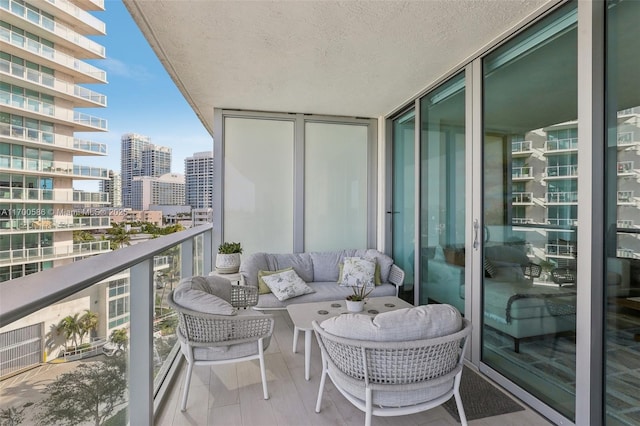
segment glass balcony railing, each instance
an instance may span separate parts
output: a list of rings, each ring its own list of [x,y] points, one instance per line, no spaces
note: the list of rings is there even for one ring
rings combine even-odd
[[[51,75],[16,64],[0,57],[0,72],[16,77],[28,82],[40,85],[40,86],[53,89],[58,92],[73,96],[94,104],[105,107],[106,105],[106,95],[101,94],[81,86],[62,80],[58,79]]]
[[[545,141],[545,149],[547,152],[560,151],[572,151],[578,149],[578,138],[568,138],[564,139],[559,139],[549,140]]]
[[[620,176],[627,176],[635,174],[634,166],[634,162],[632,161],[622,161],[617,163],[617,174]]]
[[[86,203],[109,204],[108,193],[102,192],[75,191],[71,189],[49,189],[27,188],[5,187],[0,186],[0,200],[11,201],[34,201],[64,203]]]
[[[8,12],[21,17],[26,20],[46,30],[51,32],[57,36],[79,46],[88,51],[92,52],[100,57],[104,57],[105,53],[105,48],[97,43],[44,15],[30,8],[27,8],[24,3],[13,0],[5,1],[0,2],[0,8]]]
[[[7,123],[0,123],[0,136],[9,137],[33,143],[37,143],[64,148],[80,150],[82,151],[106,155],[107,153],[107,145],[103,143],[99,143],[80,139],[69,136],[66,136],[40,130],[28,128]]]
[[[513,192],[512,195],[512,203],[515,204],[532,204],[533,202],[533,193],[531,192]]]
[[[12,233],[21,233],[29,231],[44,231],[49,232],[75,230],[86,230],[106,228],[111,228],[111,221],[109,216],[73,217],[73,211],[56,209],[51,211],[53,214],[35,218],[7,219],[0,219],[0,231]],[[25,212],[36,209],[24,209]]]
[[[0,155],[0,169],[5,169],[13,171],[41,172],[45,173],[59,175],[57,174],[68,175],[73,177],[98,178],[104,179],[108,178],[108,169],[89,166],[82,166],[67,162],[61,162],[55,161],[12,156]]]
[[[97,254],[106,253],[110,251],[110,245],[109,241],[97,241],[91,242],[59,246],[27,248],[0,251],[0,266],[37,262],[84,256],[96,255]],[[41,222],[41,226],[45,228],[50,225]]]
[[[618,191],[617,194],[617,203],[620,204],[635,204],[634,193],[634,191]]]
[[[547,224],[552,225],[564,227],[573,227],[578,225],[578,223],[577,219],[563,218],[547,218]]]
[[[119,419],[113,424],[154,425],[154,407],[161,407],[174,375],[180,374],[180,369],[172,368],[179,359],[176,334],[177,318],[166,302],[168,295],[182,277],[207,274],[212,269],[214,253],[212,249],[213,227],[209,224],[152,240],[2,283],[2,297],[0,301],[0,341],[17,349],[6,356],[0,366],[0,376],[12,374],[25,368],[42,365],[43,360],[47,361],[47,374],[52,380],[75,380],[74,376],[61,374],[76,371],[83,363],[85,354],[103,353],[108,356],[90,358],[96,373],[93,385],[98,385],[108,377],[119,385],[109,390],[108,398],[116,403],[106,418]],[[35,406],[24,410],[24,424],[36,424],[35,415],[44,412],[38,409],[56,398],[46,386],[35,386],[23,395],[15,395],[12,405],[22,407],[28,402],[37,401]],[[81,317],[89,312],[98,321],[92,336],[61,333],[55,331],[70,329],[72,321],[60,321],[65,318]],[[92,424],[93,420],[73,418],[69,424]]]
[[[638,142],[635,141],[634,134],[633,132],[621,132],[617,134],[617,142],[618,146],[627,146],[634,145]]]
[[[74,57],[63,53],[53,48],[26,37],[24,35],[11,31],[4,27],[0,27],[0,39],[17,47],[24,49],[45,59],[56,63],[76,72],[90,77],[90,82],[94,81],[99,82],[106,83],[106,72]]]
[[[575,257],[576,249],[575,245],[569,244],[546,244],[545,249],[547,256],[560,256]]]
[[[66,0],[45,0],[49,3],[54,5],[62,11],[68,14],[77,18],[81,22],[91,26],[91,27],[96,29],[99,33],[104,35],[106,30],[106,24],[95,17],[91,14],[81,9],[70,2]]]
[[[578,201],[578,195],[577,191],[570,191],[568,192],[550,192],[546,193],[546,202],[552,204],[576,204]]]
[[[550,166],[545,168],[546,177],[577,177],[578,173],[578,169],[577,165],[559,165],[555,166]]]
[[[532,141],[512,141],[512,153],[527,153],[532,151]]]
[[[528,166],[523,166],[521,167],[513,167],[512,170],[512,179],[532,179],[533,177],[533,172],[532,167]]]

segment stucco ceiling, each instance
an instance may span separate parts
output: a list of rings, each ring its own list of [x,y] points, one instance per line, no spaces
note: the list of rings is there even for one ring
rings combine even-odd
[[[520,22],[555,0],[437,0],[404,2],[396,1],[304,1],[264,1],[124,0],[125,4],[165,67],[207,128],[213,132],[213,107],[234,109],[370,117],[387,115],[447,73],[517,26]]]

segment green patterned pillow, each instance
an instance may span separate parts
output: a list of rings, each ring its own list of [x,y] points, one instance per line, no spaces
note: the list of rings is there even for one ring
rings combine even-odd
[[[283,269],[274,271],[266,270],[259,270],[257,275],[258,279],[259,294],[264,294],[271,293],[271,290],[264,281],[263,277],[291,270],[293,270],[293,267],[289,267]]]

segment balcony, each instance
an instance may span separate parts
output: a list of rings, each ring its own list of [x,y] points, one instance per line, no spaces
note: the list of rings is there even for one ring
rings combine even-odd
[[[547,192],[545,195],[545,199],[547,204],[577,204],[578,200],[578,195],[577,191],[571,191],[569,192]]]
[[[43,232],[76,231],[82,230],[107,229],[111,227],[111,221],[109,216],[76,217],[72,215],[72,211],[52,211],[58,215],[41,218],[29,218],[0,220],[0,229],[4,232],[11,234],[21,234]],[[30,209],[23,209],[27,211]]]
[[[75,106],[82,107],[106,107],[106,95],[101,94],[81,86],[56,78],[52,75],[28,68],[18,64],[12,63],[5,59],[0,59],[0,71],[3,75],[4,81],[8,83],[17,83],[31,85],[41,92],[71,100]]]
[[[545,141],[545,154],[554,153],[561,153],[572,152],[577,151],[578,147],[578,138],[566,138],[564,139],[559,139],[549,140]]]
[[[532,205],[533,203],[533,193],[531,192],[513,192],[512,195],[512,204],[515,205]]]
[[[620,205],[634,205],[636,204],[634,196],[634,191],[618,191],[617,194],[617,204]]]
[[[69,162],[59,162],[55,161],[34,159],[12,156],[0,155],[0,170],[17,171],[25,171],[23,172],[51,175],[55,176],[58,175],[68,176],[79,179],[83,178],[90,179],[108,179],[108,170],[103,168],[76,165]]]
[[[67,108],[58,108],[52,103],[41,101],[40,100],[15,94],[4,91],[0,91],[0,102],[10,108],[14,108],[20,112],[38,119],[43,119],[68,125],[73,125],[75,131],[107,131],[107,120],[96,117]]]
[[[98,204],[102,205],[109,204],[108,193],[100,192],[95,192],[75,191],[71,189],[42,189],[32,188],[0,187],[0,200],[12,202],[25,202],[27,203],[52,202],[60,204]]]
[[[528,141],[512,141],[512,156],[528,155],[533,153],[532,145],[532,141],[526,140]]]
[[[48,148],[54,148],[72,152],[76,155],[107,155],[107,144],[78,139],[71,136],[66,136],[40,130],[28,128],[7,123],[0,123],[0,136],[4,139],[9,139],[24,143],[29,146],[40,147],[44,145]]]
[[[173,282],[181,276],[201,275],[212,269],[212,225],[203,225],[195,228],[14,280],[2,288],[3,296],[0,300],[0,325],[5,328],[15,324],[24,328],[32,318],[52,307],[58,312],[66,313],[71,299],[81,291],[83,296],[94,289],[100,300],[118,301],[128,293],[130,312],[121,313],[114,308],[113,319],[127,318],[129,354],[127,400],[116,409],[130,406],[128,423],[134,425],[235,424],[248,426],[266,424],[295,425],[307,422],[333,424],[361,423],[365,415],[345,402],[340,395],[326,394],[322,412],[314,412],[321,367],[319,350],[316,345],[311,352],[311,377],[309,381],[304,380],[304,356],[291,352],[293,333],[292,325],[286,311],[275,312],[276,325],[271,343],[266,352],[267,379],[271,398],[266,401],[261,398],[258,361],[217,366],[212,368],[194,368],[188,411],[183,413],[179,409],[181,382],[174,380],[183,376],[185,365],[175,343],[175,335],[166,332],[171,314],[161,307],[165,286],[157,286],[155,270],[169,264],[179,273]],[[35,360],[31,370],[20,379],[22,392],[14,396],[16,406],[22,406],[26,401],[43,400],[42,385],[64,371],[73,371],[78,362],[43,364],[42,358]],[[486,418],[484,422],[497,426],[519,424],[546,424],[545,419],[526,407],[524,411]],[[455,420],[441,407],[422,413],[393,419],[390,423],[401,423],[405,419],[416,424],[431,424],[456,425]],[[110,278],[127,279],[126,283],[106,285]],[[57,352],[47,345],[49,359],[55,359]]]
[[[23,35],[7,29],[8,28],[0,27],[0,40],[10,44],[20,49],[20,55],[27,57],[31,55],[37,56],[37,61],[47,63],[53,68],[64,67],[69,74],[73,75],[78,83],[106,83],[106,72],[85,62],[31,39],[27,38]]]
[[[576,248],[574,244],[545,244],[545,250],[547,257],[566,258],[571,258],[571,259],[575,258],[576,252]]]
[[[617,163],[617,175],[620,176],[634,176],[636,173],[634,169],[634,162],[632,161],[622,161]]]
[[[545,168],[545,178],[549,179],[562,178],[568,178],[566,177],[572,178],[578,176],[578,169],[577,165],[559,165],[555,166],[550,166]]]
[[[515,181],[532,180],[533,178],[533,171],[532,167],[528,166],[524,166],[520,167],[513,167],[512,170],[512,180]]]
[[[619,150],[625,149],[630,147],[634,147],[638,145],[638,141],[637,141],[633,132],[622,132],[617,134],[617,146]]]
[[[41,247],[17,249],[0,251],[0,266],[4,266],[47,261],[89,256],[110,252],[110,241],[98,241],[68,245],[49,247]],[[43,229],[47,229],[48,224],[43,224]]]
[[[4,13],[10,13],[23,19],[36,26],[50,33],[46,36],[53,41],[62,44],[69,43],[75,45],[83,50],[94,59],[105,57],[105,48],[97,43],[80,34],[68,27],[55,21],[52,19],[32,9],[27,9],[23,3],[12,0],[9,2],[4,2],[0,3],[0,9],[7,11]]]
[[[67,0],[46,0],[46,4],[41,4],[40,8],[44,10],[50,10],[52,14],[57,15],[61,12],[63,12],[74,19],[74,26],[77,26],[83,34],[85,33],[95,35],[106,35],[106,24],[98,19],[96,17],[75,5]],[[101,0],[99,1],[93,1],[97,6],[100,4]]]
[[[556,226],[565,227],[574,227],[578,225],[578,223],[577,219],[557,218],[549,218],[546,220],[547,224]]]

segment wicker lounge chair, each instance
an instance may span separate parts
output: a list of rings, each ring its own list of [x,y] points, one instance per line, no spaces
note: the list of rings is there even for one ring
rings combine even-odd
[[[459,391],[466,342],[472,327],[468,320],[463,320],[463,327],[461,331],[446,336],[428,339],[399,342],[366,341],[339,337],[327,332],[315,320],[313,324],[322,354],[323,369],[316,407],[316,412],[320,412],[322,397],[326,376],[330,377],[336,388],[356,407],[365,413],[365,425],[370,426],[372,416],[396,416],[410,414],[428,410],[446,402],[453,396],[456,402],[462,425],[467,424]]]
[[[177,333],[181,346],[181,350],[188,364],[188,369],[185,379],[181,410],[185,412],[192,372],[195,365],[213,365],[259,359],[262,379],[264,399],[269,399],[267,387],[264,351],[268,347],[274,326],[274,320],[271,315],[267,315],[250,310],[240,309],[236,315],[218,315],[193,311],[177,304],[174,300],[174,290],[169,294],[168,301],[169,305],[179,314],[179,324]],[[233,307],[242,308],[255,305],[258,297],[257,288],[238,286],[231,286],[231,296],[229,302]]]

